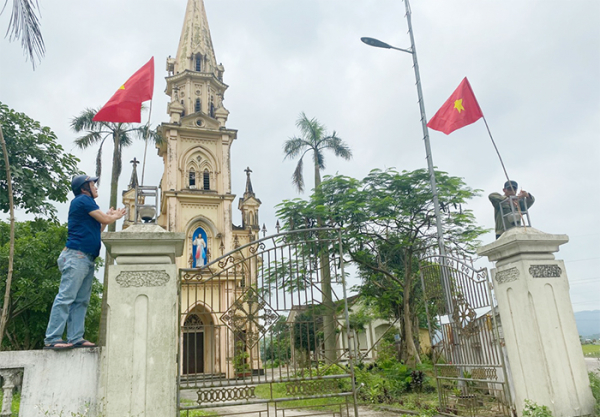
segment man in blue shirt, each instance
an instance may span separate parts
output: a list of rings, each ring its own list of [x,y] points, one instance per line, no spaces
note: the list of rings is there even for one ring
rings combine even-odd
[[[71,186],[75,196],[70,205],[68,220],[68,236],[66,246],[57,260],[59,269],[62,275],[59,290],[53,304],[45,337],[45,349],[69,349],[75,347],[95,347],[95,344],[83,339],[85,318],[91,294],[92,283],[94,278],[95,259],[99,254],[101,246],[101,233],[107,225],[123,217],[125,213],[125,208],[116,210],[110,208],[105,214],[94,201],[98,196],[98,191],[96,185],[98,178],[85,175],[80,175],[73,178]],[[67,342],[61,339],[66,325],[67,331]]]

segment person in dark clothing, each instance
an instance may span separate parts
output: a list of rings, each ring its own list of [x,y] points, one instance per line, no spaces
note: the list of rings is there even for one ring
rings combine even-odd
[[[505,182],[503,190],[504,195],[497,193],[491,193],[488,198],[494,207],[495,226],[496,240],[507,230],[521,225],[521,213],[525,212],[535,203],[535,198],[529,193],[523,190],[517,195],[518,183],[512,180]],[[502,214],[514,213],[510,205],[512,200],[514,206],[514,211],[518,215],[514,216],[510,215],[502,219]]]
[[[75,197],[70,204],[68,220],[68,236],[66,245],[57,261],[59,269],[62,275],[59,290],[52,307],[45,337],[44,349],[69,349],[75,347],[95,347],[95,345],[83,338],[85,318],[91,294],[92,283],[94,278],[95,259],[99,254],[101,246],[101,233],[107,225],[123,217],[125,213],[125,209],[116,210],[111,207],[105,214],[94,201],[98,196],[98,190],[96,184],[98,178],[80,174],[72,179],[71,187]],[[67,330],[67,342],[61,339],[66,326]]]

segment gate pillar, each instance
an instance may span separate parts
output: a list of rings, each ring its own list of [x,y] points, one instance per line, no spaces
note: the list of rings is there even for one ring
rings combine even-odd
[[[568,241],[568,236],[548,234],[532,228],[518,227],[505,232],[498,240],[479,249],[478,253],[497,263],[491,273],[501,321],[502,333],[504,337],[515,391],[515,404],[520,417],[526,400],[548,406],[555,417],[593,415],[594,401],[580,344],[569,293],[569,285],[564,261],[555,259],[553,253],[558,251],[560,246]]]
[[[116,261],[116,265],[108,266],[108,290],[107,294],[108,312],[106,346],[102,347],[100,397],[103,407],[103,415],[110,417],[137,416],[157,417],[174,416],[177,411],[177,367],[176,363],[178,322],[177,270],[174,257],[181,256],[183,250],[184,234],[165,231],[157,225],[135,224],[123,231],[103,233],[103,240],[110,254]]]

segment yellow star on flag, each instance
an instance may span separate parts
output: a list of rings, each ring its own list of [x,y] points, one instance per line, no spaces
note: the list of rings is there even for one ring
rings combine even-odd
[[[125,88],[125,86],[123,85],[118,89],[120,90],[124,90]]]
[[[454,104],[454,108],[457,109],[458,113],[460,113],[465,110],[462,104],[463,99],[457,99]]]

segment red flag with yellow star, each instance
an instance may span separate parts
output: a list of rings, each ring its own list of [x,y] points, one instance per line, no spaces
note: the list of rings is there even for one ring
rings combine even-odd
[[[430,129],[441,131],[447,135],[456,130],[473,123],[484,116],[480,108],[469,83],[466,76],[461,83],[446,102],[442,106],[429,122],[427,125]]]
[[[141,120],[141,108],[142,102],[152,99],[154,83],[154,58],[152,57],[149,61],[126,81],[103,107],[98,112],[94,117],[92,121],[102,121],[120,123],[129,123],[134,122],[139,123]]]

